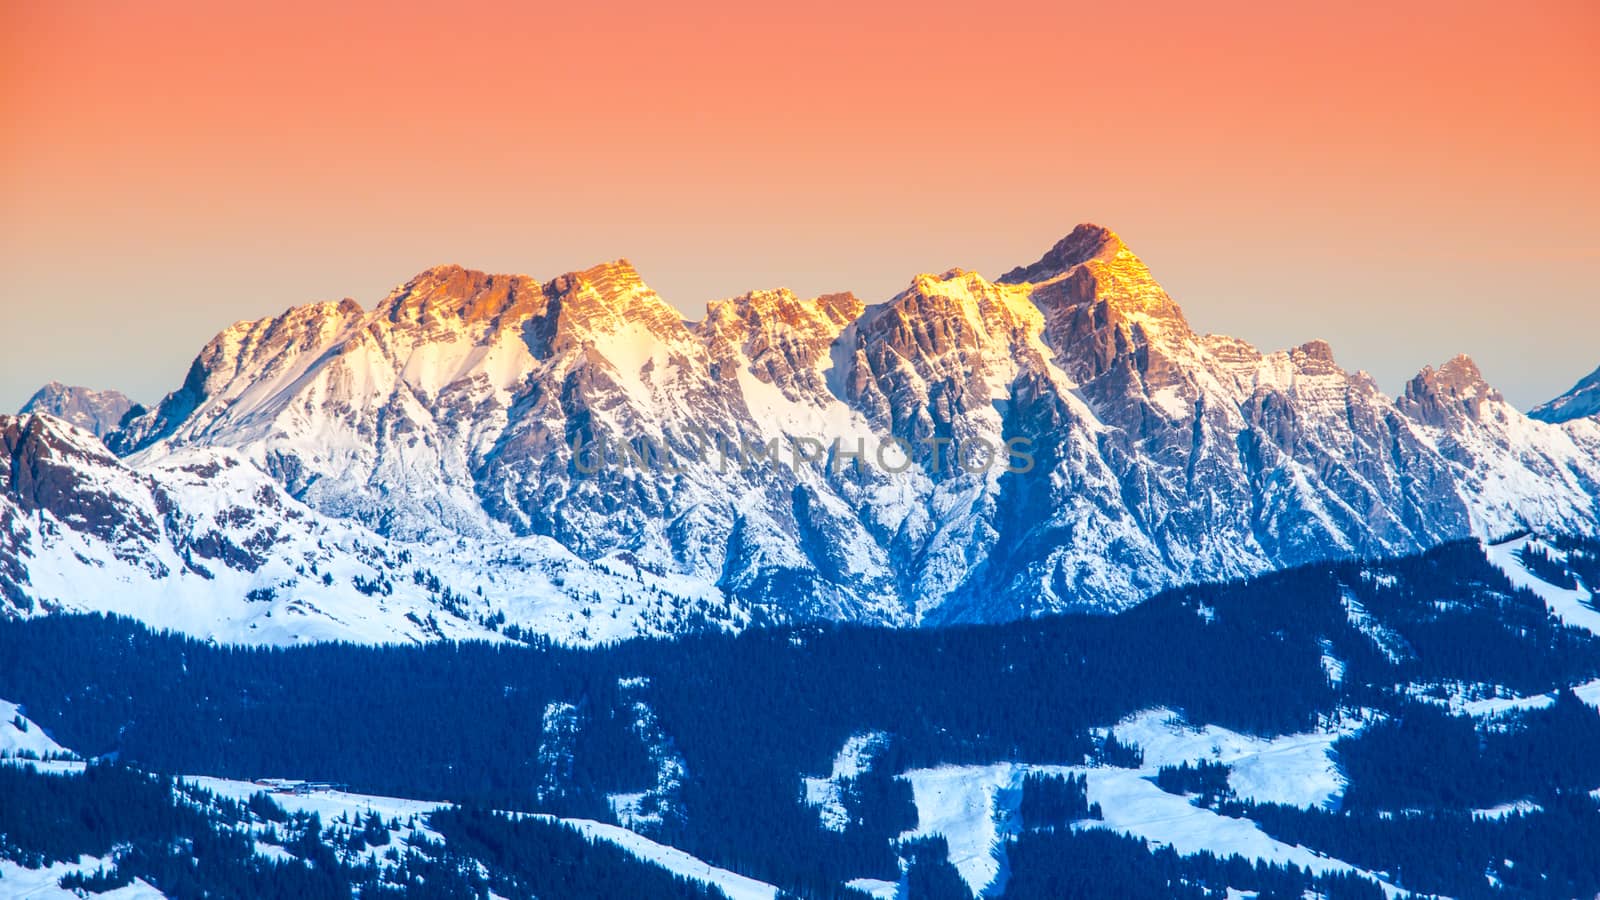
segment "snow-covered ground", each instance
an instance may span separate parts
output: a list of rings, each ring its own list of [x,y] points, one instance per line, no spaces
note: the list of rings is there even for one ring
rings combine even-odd
[[[638,858],[679,876],[720,889],[731,900],[774,900],[779,892],[776,887],[709,864],[683,851],[654,841],[619,826],[583,819],[557,819],[553,817],[538,817],[570,826],[592,839],[613,844]]]
[[[1580,584],[1576,590],[1565,589],[1544,581],[1523,565],[1519,555],[1521,550],[1536,539],[1525,536],[1507,542],[1486,546],[1485,551],[1490,561],[1504,572],[1513,585],[1531,591],[1543,600],[1552,614],[1564,623],[1600,636],[1600,613],[1586,605],[1593,596]]]
[[[863,877],[846,882],[846,887],[865,893],[875,900],[899,900],[899,883]]]
[[[447,803],[377,796],[330,790],[320,790],[304,793],[272,793],[272,799],[290,813],[317,814],[325,824],[341,816],[352,817],[375,813],[386,821],[396,818],[404,820],[414,816],[423,817],[432,812],[452,806]],[[254,782],[202,776],[185,776],[181,782],[228,799],[244,802],[254,795],[271,789]],[[438,834],[429,834],[430,839],[439,839]]]
[[[1100,804],[1104,812],[1104,823],[1094,825],[1140,838],[1157,846],[1170,846],[1182,856],[1208,851],[1224,858],[1233,855],[1279,865],[1292,863],[1313,874],[1356,873],[1368,877],[1393,897],[1404,893],[1375,874],[1308,849],[1273,839],[1249,820],[1230,818],[1192,804],[1187,798],[1163,792],[1149,777],[1135,770],[1096,768],[1084,770],[1088,780],[1088,800]]]
[[[79,900],[83,895],[61,888],[59,884],[60,880],[70,874],[91,874],[102,868],[109,869],[114,862],[108,858],[98,858],[84,855],[75,863],[58,862],[42,868],[30,869],[0,858],[0,895],[11,900]],[[103,900],[161,900],[166,896],[143,880],[135,879],[132,883],[112,891],[88,895]]]
[[[949,848],[949,860],[975,894],[1001,895],[1008,876],[1002,845],[1022,827],[1017,812],[1027,774],[1082,775],[1087,779],[1087,800],[1101,806],[1104,820],[1079,822],[1077,827],[1101,827],[1170,847],[1187,856],[1206,851],[1222,856],[1236,855],[1275,864],[1294,864],[1314,873],[1356,872],[1373,880],[1392,896],[1404,893],[1374,874],[1305,848],[1273,839],[1248,820],[1230,818],[1193,804],[1189,798],[1164,792],[1153,781],[1160,767],[1207,760],[1230,765],[1229,784],[1242,799],[1311,807],[1325,806],[1339,796],[1345,784],[1328,753],[1335,740],[1362,727],[1361,718],[1333,723],[1325,731],[1267,739],[1243,735],[1215,726],[1192,727],[1167,710],[1151,709],[1125,719],[1109,730],[1122,742],[1139,746],[1145,755],[1141,769],[1094,766],[1048,766],[1007,763],[983,766],[948,766],[910,771],[901,776],[911,784],[918,813],[917,827],[902,837],[944,836]]]
[[[1023,777],[1030,771],[1060,774],[1070,770],[1057,767],[1032,767],[1006,763],[986,766],[950,766],[908,771],[901,776],[911,784],[918,815],[917,827],[903,835],[901,839],[942,836],[948,845],[948,860],[975,894],[991,886],[1002,888],[1008,873],[994,849],[1002,840],[1016,833]]]
[[[778,891],[772,886],[711,865],[687,853],[649,839],[625,828],[592,820],[531,816],[542,820],[571,826],[589,838],[615,845],[641,860],[688,879],[717,887],[732,900],[774,900]],[[445,803],[348,793],[339,791],[314,791],[306,794],[274,794],[273,800],[290,812],[316,813],[325,824],[341,817],[357,821],[374,812],[386,822],[394,818],[406,823],[412,816],[425,823],[427,814],[451,806]],[[234,800],[245,800],[263,789],[256,783],[206,777],[184,778],[186,783]],[[443,841],[443,836],[424,827],[417,828],[415,833],[432,841]],[[409,830],[399,836],[402,842],[408,842],[411,834]]]
[[[911,771],[903,776],[913,785],[919,826],[903,837],[943,836],[949,845],[950,861],[975,895],[1001,896],[1007,876],[1002,843],[1017,832],[1021,782],[1027,773],[1086,776],[1088,802],[1101,805],[1104,820],[1079,822],[1077,827],[1097,827],[1140,838],[1155,846],[1170,846],[1182,856],[1207,851],[1225,858],[1232,855],[1279,865],[1292,864],[1316,874],[1357,873],[1377,883],[1391,897],[1406,894],[1375,874],[1306,848],[1274,840],[1249,820],[1230,818],[1192,804],[1189,798],[1167,793],[1157,787],[1149,771],[1108,767],[1072,767],[1002,764],[987,766],[955,766]]]
[[[859,776],[867,771],[874,755],[886,745],[889,736],[881,732],[866,732],[850,736],[833,761],[828,777],[805,777],[804,782],[806,804],[817,808],[823,827],[842,833],[849,826],[848,813],[843,804],[842,792],[846,782]]]
[[[1344,591],[1341,598],[1348,620],[1352,626],[1369,638],[1391,663],[1398,664],[1407,656],[1403,638],[1373,618],[1350,591]]]
[[[1473,810],[1473,817],[1492,820],[1503,818],[1510,815],[1538,812],[1544,808],[1540,805],[1528,800],[1519,800],[1490,808]]]
[[[1578,698],[1590,706],[1600,709],[1600,679],[1596,679],[1574,687],[1573,691]]]
[[[29,753],[41,757],[64,753],[64,749],[52,739],[35,723],[22,714],[18,705],[0,699],[0,757]]]
[[[344,641],[372,644],[472,639],[500,641],[507,626],[575,645],[603,643],[640,635],[676,634],[689,608],[720,612],[714,621],[735,630],[749,623],[748,611],[729,601],[713,583],[617,553],[587,560],[551,537],[465,533],[446,539],[401,541],[385,538],[352,519],[323,514],[295,498],[259,466],[232,448],[167,447],[135,468],[113,456],[93,435],[47,417],[36,417],[45,433],[39,462],[54,481],[71,485],[57,499],[63,510],[27,509],[0,492],[0,522],[8,523],[0,558],[15,552],[30,603],[10,611],[25,616],[65,612],[110,612],[204,639],[248,645]]]
[[[1491,685],[1451,682],[1428,684],[1413,684],[1405,687],[1405,693],[1419,701],[1448,708],[1452,714],[1488,720],[1510,716],[1518,713],[1547,708],[1556,702],[1556,694],[1552,692],[1521,696],[1509,690]]]
[[[1365,720],[1353,717],[1331,725],[1327,730],[1266,739],[1240,734],[1215,725],[1191,726],[1169,710],[1153,709],[1123,719],[1112,730],[1119,742],[1140,747],[1144,755],[1143,773],[1153,775],[1162,767],[1204,761],[1222,763],[1230,766],[1229,785],[1241,799],[1262,803],[1276,803],[1307,808],[1326,807],[1343,792],[1345,781],[1330,755],[1333,742],[1362,728]]]
[[[312,790],[301,792],[272,792],[273,801],[290,813],[316,814],[325,826],[339,820],[358,823],[374,813],[384,822],[399,821],[400,827],[393,839],[404,845],[419,837],[435,843],[444,840],[443,836],[427,827],[427,815],[452,805],[442,802],[379,796],[332,790]],[[540,819],[568,825],[593,840],[613,844],[642,861],[691,880],[716,887],[733,900],[774,900],[779,891],[773,886],[712,865],[685,852],[657,842],[618,826],[591,820],[533,816]],[[59,888],[59,879],[73,871],[92,871],[112,860],[85,858],[77,864],[58,864],[42,869],[28,869],[0,859],[0,897],[76,897]],[[187,776],[180,779],[181,784],[241,803],[271,787],[257,782],[202,776]],[[65,775],[83,772],[84,762],[9,759],[6,764],[26,765],[37,771]],[[138,881],[124,889],[97,896],[127,900],[146,900],[163,896],[145,883]],[[43,738],[28,745],[28,749],[47,748],[54,753],[66,752],[31,725],[29,732]],[[278,845],[257,842],[258,854],[283,859],[288,852]],[[364,851],[370,862],[382,866],[381,848],[369,847]],[[15,711],[15,706],[0,700],[0,708]],[[0,729],[0,741],[9,725],[9,717]]]
[[[640,860],[690,880],[716,887],[733,900],[774,900],[778,893],[776,887],[715,866],[686,853],[620,827],[591,820],[537,816],[533,817],[570,826],[590,839],[615,845]],[[426,816],[451,804],[317,789],[306,793],[273,793],[272,800],[291,813],[315,813],[325,825],[340,820],[359,822],[375,812],[385,823],[396,819],[403,825],[394,838],[403,845],[418,837],[437,843],[445,838],[426,826]],[[79,865],[58,864],[45,869],[28,869],[0,860],[0,897],[74,897],[56,886],[60,878],[74,870],[90,871],[111,861],[87,858]],[[232,800],[244,801],[267,788],[252,782],[201,776],[181,778],[182,783]],[[101,895],[122,900],[143,900],[163,896],[141,881],[119,891]],[[65,774],[82,770],[82,763],[29,764],[37,769]],[[257,850],[262,855],[285,859],[287,851],[276,845],[258,843]],[[366,849],[370,862],[381,864],[380,847]],[[420,824],[414,828],[406,824],[414,819]]]

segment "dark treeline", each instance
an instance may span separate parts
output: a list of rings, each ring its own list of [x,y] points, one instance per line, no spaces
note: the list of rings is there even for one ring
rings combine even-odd
[[[1287,641],[1246,627],[1242,612],[1231,627],[1209,625],[1178,599],[1116,618],[1070,617],[1003,626],[904,631],[822,626],[631,643],[599,650],[512,646],[232,648],[147,631],[131,622],[93,617],[56,617],[0,624],[0,696],[19,702],[63,744],[90,755],[108,754],[151,769],[237,777],[288,776],[348,784],[359,791],[609,819],[606,794],[649,789],[656,775],[633,729],[635,698],[651,707],[690,774],[671,799],[684,813],[655,835],[718,864],[771,881],[821,891],[851,877],[898,878],[897,855],[883,838],[914,823],[904,803],[877,828],[834,832],[820,827],[816,811],[798,802],[801,775],[824,775],[851,734],[875,729],[895,735],[883,771],[954,762],[1026,761],[1077,764],[1096,748],[1086,731],[1146,706],[1165,705],[1248,731],[1276,732],[1307,727],[1335,698],[1317,661],[1312,633]],[[538,799],[548,772],[538,752],[550,703],[573,703],[581,722],[559,797]],[[1272,588],[1238,588],[1258,606],[1283,601],[1285,592],[1327,592],[1324,578],[1300,587],[1291,575]],[[648,677],[644,688],[622,688],[619,680]]]
[[[1522,563],[1539,578],[1558,587],[1569,590],[1576,589],[1578,585],[1578,579],[1569,564],[1577,560],[1571,557],[1566,560],[1559,559],[1544,548],[1530,543],[1517,552],[1517,556]]]
[[[1554,547],[1566,557],[1559,564],[1550,559],[1548,554],[1534,554],[1544,557],[1545,565],[1534,570],[1544,579],[1549,573],[1552,583],[1567,586],[1579,582],[1592,593],[1600,589],[1600,540],[1575,536],[1559,536],[1550,540]],[[1565,577],[1559,574],[1560,570],[1566,571]]]
[[[30,867],[77,861],[82,854],[109,859],[105,865],[61,879],[61,887],[102,893],[142,879],[177,900],[223,897],[348,900],[352,898],[488,898],[492,892],[509,900],[624,897],[669,900],[715,900],[724,894],[639,860],[614,845],[592,841],[567,825],[470,809],[449,809],[432,814],[428,824],[446,839],[441,843],[419,838],[402,854],[392,849],[390,864],[380,865],[357,856],[364,848],[390,846],[390,829],[375,817],[343,826],[322,823],[316,816],[287,813],[263,793],[242,805],[162,777],[98,762],[79,774],[39,773],[26,766],[0,765],[0,852]],[[257,840],[279,845],[295,859],[270,859],[255,852]]]
[[[1224,859],[1205,853],[1182,857],[1170,848],[1152,849],[1143,841],[1096,828],[1080,830],[1064,829],[1023,833],[1007,850],[1013,873],[1004,893],[1007,900],[1095,900],[1112,896],[1124,900],[1224,900],[1234,890],[1255,892],[1262,898],[1293,900],[1318,895],[1334,900],[1382,900],[1383,890],[1367,879],[1349,875],[1315,876],[1293,866],[1268,865],[1234,856]]]
[[[1088,802],[1085,776],[1033,774],[1024,777],[1018,812],[1024,829],[1036,829],[1065,827],[1080,819],[1100,818],[1102,812]]]
[[[1341,768],[1352,783],[1343,798],[1344,808],[1365,810],[1489,808],[1508,801],[1549,796],[1562,790],[1593,790],[1600,782],[1600,713],[1564,689],[1549,708],[1528,711],[1484,727],[1428,704],[1401,705],[1390,717],[1334,745]]]
[[[1540,810],[1494,818],[1464,810],[1324,811],[1269,805],[1237,805],[1230,812],[1249,817],[1275,838],[1309,847],[1364,868],[1388,873],[1392,882],[1413,890],[1461,898],[1528,897],[1568,898],[1600,895],[1600,867],[1595,864],[1594,849],[1600,842],[1600,812],[1586,791],[1553,790],[1542,799]]]
[[[1312,566],[1239,583],[1174,590],[1115,617],[1061,616],[1000,625],[904,631],[821,625],[638,641],[598,649],[481,644],[375,647],[324,645],[286,649],[220,647],[111,618],[58,616],[0,623],[0,690],[67,747],[154,770],[246,778],[284,776],[342,783],[362,792],[459,802],[477,807],[612,819],[607,795],[661,789],[677,814],[643,830],[718,865],[815,896],[832,896],[850,878],[898,879],[901,855],[891,839],[916,824],[906,786],[891,775],[919,766],[1013,760],[1044,764],[1138,764],[1138,753],[1090,733],[1138,710],[1162,705],[1199,721],[1265,736],[1303,730],[1339,708],[1409,709],[1392,688],[1408,682],[1483,682],[1530,693],[1578,683],[1600,674],[1600,643],[1550,620],[1538,598],[1514,590],[1473,544],[1454,544],[1405,561]],[[803,776],[824,776],[847,738],[871,730],[893,736],[871,770],[843,794],[852,826],[830,831],[801,799]],[[659,748],[640,737],[641,703],[687,777],[658,786]],[[1387,630],[1390,653],[1351,622],[1347,597]],[[551,704],[570,704],[572,713],[561,734],[545,733]],[[1342,661],[1343,679],[1331,681],[1321,662],[1326,653]],[[1348,765],[1360,771],[1360,746],[1352,743]]]
[[[1228,784],[1229,766],[1206,760],[1201,760],[1195,764],[1184,762],[1176,766],[1163,766],[1158,773],[1156,784],[1168,793],[1196,795],[1202,805],[1212,807],[1231,796],[1231,789]]]

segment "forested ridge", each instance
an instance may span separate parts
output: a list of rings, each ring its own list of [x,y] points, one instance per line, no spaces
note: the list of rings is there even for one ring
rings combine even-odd
[[[634,824],[643,833],[715,864],[806,896],[842,896],[849,878],[902,879],[933,896],[945,882],[934,852],[897,840],[918,823],[909,787],[896,773],[951,764],[1136,765],[1102,730],[1136,711],[1162,707],[1193,721],[1266,737],[1311,730],[1336,713],[1357,711],[1374,722],[1334,747],[1348,785],[1336,809],[1302,810],[1243,803],[1228,795],[1226,768],[1175,767],[1158,778],[1161,789],[1261,823],[1268,832],[1401,880],[1414,890],[1475,897],[1493,889],[1543,897],[1599,888],[1582,864],[1597,833],[1591,789],[1600,788],[1600,714],[1564,689],[1600,677],[1600,641],[1557,622],[1534,594],[1514,589],[1474,543],[1459,543],[1402,560],[1314,565],[1243,582],[1172,590],[1118,616],[1067,615],[996,625],[919,630],[814,625],[574,649],[547,644],[319,645],[286,649],[217,646],[107,617],[58,616],[0,623],[0,697],[16,702],[65,747],[147,771],[249,779],[276,775],[340,783],[364,793],[462,803],[453,826],[474,852],[518,865],[521,824],[486,826],[474,811],[527,811],[616,822],[614,795],[641,794],[668,813]],[[1084,896],[1076,859],[1128,879],[1126,897],[1234,887],[1292,894],[1317,880],[1301,872],[1152,851],[1136,839],[1071,826],[1099,819],[1072,782],[1031,781],[1023,795],[1024,832],[1009,847],[1010,897]],[[802,799],[802,779],[827,774],[842,745],[863,732],[887,736],[869,769],[846,784],[841,799],[850,827],[832,831]],[[1487,696],[1555,692],[1552,704],[1488,722],[1452,714],[1441,697],[1463,689]],[[8,854],[30,854],[30,820],[13,818]],[[1488,821],[1471,811],[1522,799],[1531,810]],[[1322,878],[1320,890],[1365,896],[1371,882]],[[1567,557],[1584,566],[1594,545],[1569,540]]]

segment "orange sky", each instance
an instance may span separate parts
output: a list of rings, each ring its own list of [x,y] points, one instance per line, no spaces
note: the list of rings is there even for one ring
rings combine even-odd
[[[1269,349],[1327,337],[1344,365],[1372,370],[1390,392],[1421,365],[1467,350],[1517,403],[1545,400],[1600,363],[1600,7],[1593,3],[1342,3],[1309,13],[1278,4],[1096,3],[757,3],[373,4],[278,3],[225,12],[206,2],[0,2],[0,334],[0,408],[12,408],[48,378],[126,390],[147,402],[175,386],[203,341],[232,321],[345,294],[370,305],[414,272],[439,261],[544,276],[627,255],[663,295],[697,318],[706,300],[776,284],[810,292],[851,288],[871,302],[890,297],[915,273],[960,265],[993,275],[1037,255],[1080,220],[1113,226],[1144,256],[1200,329],[1238,334]]]

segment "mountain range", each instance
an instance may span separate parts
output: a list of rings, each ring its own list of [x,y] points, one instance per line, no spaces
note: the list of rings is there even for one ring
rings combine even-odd
[[[961,269],[917,276],[900,294],[871,306],[849,293],[807,298],[771,289],[711,303],[701,322],[685,322],[624,259],[542,281],[444,266],[423,271],[369,310],[346,298],[228,327],[202,348],[182,385],[148,410],[115,395],[49,385],[16,417],[0,417],[0,591],[8,616],[96,608],[217,640],[272,643],[339,638],[369,642],[544,635],[578,644],[696,629],[832,620],[903,626],[1006,621],[1060,611],[1120,611],[1167,587],[1243,577],[1325,559],[1399,556],[1463,538],[1491,539],[1524,529],[1594,534],[1600,522],[1600,388],[1595,376],[1528,416],[1508,404],[1465,356],[1423,370],[1394,398],[1366,374],[1343,370],[1324,341],[1266,354],[1237,338],[1197,333],[1140,259],[1109,229],[1082,224],[1035,261],[992,279]]]

